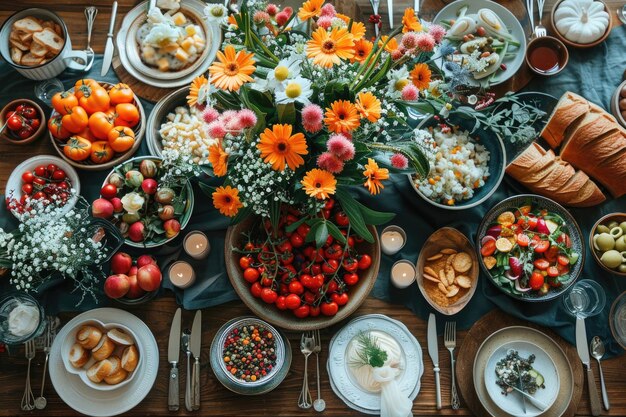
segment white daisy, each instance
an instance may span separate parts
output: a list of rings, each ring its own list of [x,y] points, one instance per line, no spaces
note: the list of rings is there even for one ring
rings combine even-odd
[[[275,90],[276,99],[277,103],[282,104],[289,103],[297,101],[306,105],[310,103],[309,99],[312,94],[311,81],[302,77],[298,77],[294,79],[285,81],[284,90]]]
[[[227,21],[228,11],[224,5],[220,4],[208,4],[204,10],[205,17],[208,23],[211,24],[215,23],[218,24],[224,23]]]
[[[288,58],[280,60],[276,67],[268,73],[267,77],[268,87],[271,90],[280,90],[284,89],[284,80],[293,79],[299,76],[301,68],[300,65],[300,57],[296,55],[293,55]]]
[[[407,69],[404,66],[398,69],[390,71],[387,75],[387,77],[389,80],[388,88],[388,92],[392,97],[396,98],[401,97],[401,93],[403,88],[410,83],[410,75]]]

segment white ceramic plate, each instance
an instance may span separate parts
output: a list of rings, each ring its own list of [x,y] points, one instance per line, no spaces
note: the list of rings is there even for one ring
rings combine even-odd
[[[175,88],[190,84],[195,77],[206,72],[212,63],[221,44],[221,33],[220,28],[216,25],[208,25],[210,30],[206,37],[206,47],[209,51],[204,62],[195,71],[180,78],[174,79],[160,79],[147,76],[136,69],[131,63],[128,56],[126,48],[126,41],[131,24],[142,14],[146,13],[148,1],[145,1],[140,3],[126,14],[116,38],[116,47],[119,57],[124,68],[130,75],[142,82],[149,85],[161,88]],[[198,0],[185,0],[186,6],[203,15],[206,4]]]
[[[497,379],[495,369],[497,362],[506,356],[509,350],[516,350],[522,358],[526,358],[533,354],[536,358],[533,364],[533,368],[539,372],[545,379],[545,388],[539,388],[533,396],[539,401],[550,408],[556,399],[559,390],[560,384],[558,371],[553,361],[545,351],[535,344],[520,340],[506,343],[493,351],[487,362],[484,372],[484,379],[486,388],[489,395],[495,404],[504,411],[515,416],[523,416],[532,417],[540,415],[542,410],[534,407],[529,399],[526,399],[526,414],[523,410],[523,402],[522,395],[516,392],[510,393],[506,396],[502,394],[501,389],[496,383]]]
[[[519,21],[511,12],[501,5],[489,0],[457,0],[442,8],[438,14],[434,18],[433,23],[439,23],[443,20],[447,20],[456,18],[457,12],[461,7],[468,6],[467,14],[474,14],[479,10],[485,8],[490,9],[497,14],[506,26],[513,37],[517,39],[520,45],[517,49],[517,53],[513,57],[505,58],[503,62],[508,68],[503,71],[498,71],[496,77],[488,84],[492,86],[500,84],[506,81],[518,72],[524,61],[526,48],[526,36],[522,27]],[[473,80],[476,86],[480,85],[483,80]],[[436,65],[441,65],[441,59],[435,60]],[[487,76],[485,80],[491,78]]]
[[[330,340],[327,367],[331,387],[337,396],[343,400],[349,407],[366,414],[380,414],[380,393],[374,393],[364,390],[354,381],[346,359],[346,352],[351,340],[361,331],[366,332],[374,330],[386,333],[393,337],[403,349],[403,369],[397,380],[400,390],[412,400],[417,396],[420,388],[420,379],[424,370],[421,346],[405,325],[398,321],[381,314],[371,314],[358,317],[347,324]]]
[[[51,382],[59,396],[68,406],[81,413],[96,417],[106,417],[121,414],[131,409],[140,403],[150,391],[156,379],[159,366],[159,352],[157,343],[152,333],[145,323],[132,314],[122,310],[111,308],[101,308],[88,311],[77,316],[69,322],[59,331],[51,349],[49,361],[49,369]],[[147,365],[140,368],[139,373],[130,383],[113,391],[98,391],[87,386],[78,375],[68,373],[61,357],[62,345],[67,335],[76,325],[89,320],[98,320],[105,323],[113,322],[124,325],[134,332],[138,340],[144,348],[140,354]]]

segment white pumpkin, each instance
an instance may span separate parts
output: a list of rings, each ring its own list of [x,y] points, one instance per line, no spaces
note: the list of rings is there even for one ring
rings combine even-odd
[[[584,44],[592,43],[601,38],[607,30],[610,20],[610,16],[605,10],[604,4],[598,1],[590,0],[564,0],[559,5],[554,14],[554,20],[558,31],[567,39],[573,42]]]

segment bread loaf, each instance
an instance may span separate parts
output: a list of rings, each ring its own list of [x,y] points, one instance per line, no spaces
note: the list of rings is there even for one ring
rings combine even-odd
[[[121,360],[123,370],[130,372],[134,371],[138,364],[139,354],[134,344],[124,349]]]
[[[89,355],[88,351],[83,348],[80,344],[76,343],[70,348],[69,356],[69,360],[72,365],[77,368],[81,368],[87,363],[89,359]]]
[[[94,326],[86,325],[79,329],[76,335],[76,339],[81,346],[86,349],[92,349],[98,345],[101,339],[102,335],[101,330]]]
[[[110,385],[116,385],[122,382],[126,379],[128,375],[127,371],[121,368],[116,372],[112,373],[111,375],[104,378],[104,382]]]
[[[567,129],[576,124],[575,122],[581,119],[588,112],[590,107],[588,101],[582,97],[572,92],[566,92],[559,100],[540,135],[545,139],[551,148],[555,149],[559,147],[563,141],[567,133]]]
[[[87,376],[92,382],[96,383],[100,383],[104,378],[109,376],[111,373],[112,366],[111,362],[105,359],[92,365],[87,371]]]
[[[108,358],[112,354],[115,349],[115,345],[113,341],[109,339],[107,335],[103,335],[99,343],[92,351],[92,356],[95,360],[100,361]]]

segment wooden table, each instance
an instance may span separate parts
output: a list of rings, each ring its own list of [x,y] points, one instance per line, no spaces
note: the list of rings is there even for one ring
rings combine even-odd
[[[276,416],[317,415],[312,409],[303,411],[296,406],[301,386],[303,373],[303,358],[298,349],[300,334],[288,333],[293,351],[293,360],[291,370],[282,384],[270,394],[256,397],[242,397],[230,392],[217,381],[210,368],[208,355],[209,347],[216,330],[229,319],[250,313],[240,302],[232,302],[225,305],[203,310],[203,325],[201,381],[202,410],[194,415],[247,416]],[[427,353],[426,322],[417,318],[409,309],[369,298],[356,314],[381,313],[402,321],[416,337],[424,350],[424,374],[421,380],[421,390],[414,403],[413,413],[417,416],[444,415],[472,415],[468,409],[452,410],[449,405],[450,370],[448,353],[439,337],[442,397],[444,408],[438,413],[435,408],[434,378],[432,371],[432,363]],[[170,323],[176,308],[175,298],[165,297],[139,307],[128,309],[148,324],[155,336],[160,350],[159,371],[155,385],[145,400],[128,414],[137,416],[152,415],[166,416],[172,414],[167,411],[168,372],[167,351]],[[5,354],[0,354],[0,416],[29,415],[18,408],[23,391],[26,363],[21,350],[16,357],[9,357]],[[603,361],[603,368],[611,402],[611,415],[626,416],[626,378],[622,372],[626,367],[626,355],[615,359]],[[341,324],[322,331],[323,349],[320,359],[323,398],[328,406],[323,416],[336,416],[359,415],[347,407],[331,390],[326,370],[327,349],[330,338],[340,328]],[[45,395],[48,401],[48,409],[36,415],[49,416],[65,416],[78,414],[67,407],[55,393],[48,380]],[[40,387],[44,355],[39,351],[33,362],[33,391],[38,394]],[[583,396],[578,411],[578,415],[589,415],[588,396],[585,384]],[[310,364],[309,380],[313,397],[316,397],[314,362]],[[193,312],[183,312],[183,323],[190,325],[193,319]],[[457,343],[461,345],[466,332],[458,332]],[[63,314],[62,319],[65,324],[74,314]],[[193,415],[182,410],[174,415]],[[184,365],[180,379],[184,380]],[[181,385],[181,399],[185,388]],[[598,372],[594,364],[596,377]]]

